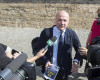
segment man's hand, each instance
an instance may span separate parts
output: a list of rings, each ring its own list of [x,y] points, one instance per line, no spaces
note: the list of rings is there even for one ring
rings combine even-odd
[[[45,66],[45,71],[49,66],[50,68],[52,64],[49,62],[47,62]]]
[[[82,55],[87,55],[87,53],[88,49],[84,47],[80,47],[78,50],[81,56]]]
[[[78,73],[79,64],[77,62],[73,62],[71,71],[72,73],[73,74]]]

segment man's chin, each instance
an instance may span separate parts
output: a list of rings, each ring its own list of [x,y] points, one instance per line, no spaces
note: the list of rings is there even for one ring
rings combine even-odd
[[[60,27],[62,28],[58,28],[61,30],[65,30],[65,27]]]

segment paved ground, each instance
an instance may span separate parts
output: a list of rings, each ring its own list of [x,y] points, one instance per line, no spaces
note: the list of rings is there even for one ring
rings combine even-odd
[[[28,57],[31,57],[32,55],[31,42],[34,37],[39,36],[40,33],[42,29],[30,28],[21,28],[13,27],[15,28],[11,27],[1,27],[0,30],[0,42],[9,46],[12,48],[13,48],[19,51],[23,51],[23,52],[27,53]],[[87,79],[83,73],[84,69],[84,65],[79,69],[79,73],[75,75],[71,75],[69,76],[69,80],[85,80]],[[82,46],[85,46],[85,44],[87,37],[89,31],[87,30],[75,30],[77,34],[78,35],[80,40],[82,44]],[[41,73],[41,68],[36,66],[37,76],[37,80],[43,80],[43,77],[42,79],[43,75]],[[74,52],[73,50],[73,54],[74,56]],[[85,61],[84,62],[85,64]]]

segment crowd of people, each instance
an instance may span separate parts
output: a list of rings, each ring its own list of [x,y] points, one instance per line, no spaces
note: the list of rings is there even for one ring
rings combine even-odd
[[[62,10],[58,12],[55,18],[55,25],[53,25],[53,26],[49,28],[50,33],[49,38],[53,37],[54,36],[58,37],[56,38],[58,39],[54,42],[53,46],[48,47],[48,49],[46,50],[42,49],[45,47],[47,41],[45,40],[47,40],[45,36],[46,36],[46,34],[45,30],[42,31],[40,35],[39,42],[38,50],[40,50],[35,56],[27,59],[27,62],[31,62],[32,63],[39,58],[42,57],[42,59],[44,62],[43,66],[42,67],[42,72],[44,73],[46,69],[52,65],[55,65],[60,67],[60,69],[57,75],[55,80],[68,80],[68,75],[78,73],[79,63],[82,58],[82,55],[88,56],[87,55],[88,48],[91,44],[91,40],[97,36],[100,36],[100,25],[97,25],[97,18],[94,20],[96,21],[94,21],[88,36],[86,44],[86,47],[82,47],[78,37],[76,33],[72,30],[68,28],[69,23],[70,19],[68,12],[64,11],[66,10]],[[21,52],[15,51],[13,54],[13,50],[9,47],[5,45],[0,43],[0,68],[3,68],[18,56],[22,53]],[[72,50],[73,46],[76,52],[75,55],[74,60],[72,60]],[[97,11],[98,17],[99,19],[100,17],[100,9],[99,7]],[[46,78],[45,80],[47,80]]]

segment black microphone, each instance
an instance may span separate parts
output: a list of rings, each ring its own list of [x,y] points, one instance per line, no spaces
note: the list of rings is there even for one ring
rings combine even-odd
[[[52,38],[47,41],[47,44],[44,48],[45,51],[48,47],[53,45],[57,38],[58,37],[54,36]]]
[[[21,54],[11,62],[8,64],[4,70],[0,72],[0,80],[9,80],[12,75],[13,74],[17,71],[26,60],[27,59],[27,55],[24,53]]]

